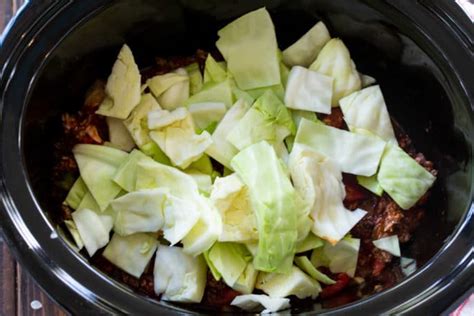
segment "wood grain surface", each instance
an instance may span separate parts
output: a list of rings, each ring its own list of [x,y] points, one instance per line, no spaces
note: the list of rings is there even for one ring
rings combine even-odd
[[[36,283],[27,272],[23,270],[19,264],[13,258],[6,244],[0,236],[0,316],[13,316],[17,315],[26,316],[61,316],[66,315],[63,309],[51,300],[36,284]],[[21,6],[24,0],[0,0],[0,31],[1,33],[7,24]]]

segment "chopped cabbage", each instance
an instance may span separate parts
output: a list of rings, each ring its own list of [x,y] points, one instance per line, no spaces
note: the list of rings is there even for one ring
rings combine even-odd
[[[196,103],[217,102],[224,103],[228,109],[232,105],[233,101],[233,92],[231,80],[228,79],[218,83],[210,82],[204,85],[200,91],[189,98],[184,104],[186,106]]]
[[[294,294],[297,298],[303,299],[309,297],[316,298],[321,290],[321,286],[318,282],[307,275],[295,266],[291,266],[289,273],[282,274],[276,273],[260,273],[257,279],[256,288],[261,290],[271,297],[286,297]]]
[[[382,196],[383,192],[383,188],[382,188],[377,180],[377,176],[376,174],[369,177],[361,176],[357,176],[357,180],[358,184],[375,194],[379,196]]]
[[[356,134],[332,127],[302,119],[297,132],[295,142],[301,144],[311,147],[314,150],[326,156],[335,162],[343,172],[359,175],[370,176],[375,174],[385,147],[385,142],[374,136]]]
[[[202,257],[193,257],[184,253],[182,248],[160,245],[157,249],[154,270],[154,290],[157,295],[162,294],[162,299],[166,301],[171,301],[193,303],[197,303],[201,302],[206,284],[206,265]]]
[[[203,253],[203,256],[210,271],[215,280],[218,281],[220,280],[222,276],[221,275],[210,259],[209,256],[210,249]]]
[[[340,99],[352,93],[353,92],[361,89],[361,81],[354,63],[351,59],[349,51],[342,41],[343,40],[336,38],[329,40],[320,52],[316,60],[310,65],[309,69],[334,78],[333,87],[332,106],[336,108]]]
[[[200,213],[200,217],[195,225],[182,241],[184,252],[191,255],[196,256],[206,251],[215,243],[222,232],[222,220],[219,213],[209,199],[199,195],[195,198],[194,203],[197,207]]]
[[[342,174],[336,165],[328,158],[319,154],[310,148],[300,145],[296,145],[293,149],[289,161],[289,166],[292,180],[296,189],[311,207],[310,214],[314,221],[312,228],[314,234],[334,244],[340,240],[365,216],[366,212],[360,209],[354,211],[350,211],[346,209],[343,203],[345,195],[345,189],[342,180]]]
[[[157,248],[158,242],[153,235],[141,233],[125,236],[121,236],[117,234],[114,234],[110,242],[105,249],[102,254],[106,259],[124,271],[137,278],[141,276],[156,250]]]
[[[135,147],[135,143],[128,130],[125,126],[123,120],[111,117],[107,117],[106,120],[108,127],[110,143],[111,143],[119,149],[129,152],[131,150]]]
[[[266,92],[270,90],[271,91],[283,102],[284,101],[285,91],[283,84],[279,84],[267,87],[257,88],[255,89],[245,90],[246,93],[250,95],[251,98],[255,100],[259,98]]]
[[[365,88],[370,86],[376,83],[377,82],[375,78],[368,75],[363,74],[359,72],[359,75],[361,80],[361,84],[362,88]]]
[[[197,93],[202,89],[203,83],[203,77],[200,70],[199,65],[198,63],[192,63],[185,68],[187,72],[189,75],[189,84],[190,94],[191,96]]]
[[[215,60],[212,56],[211,54],[208,54],[205,64],[204,75],[204,83],[211,82],[216,82],[216,83],[224,81],[227,77],[227,73],[225,68],[217,62]]]
[[[238,149],[233,146],[227,139],[228,135],[234,128],[249,109],[249,104],[241,99],[239,99],[227,112],[217,126],[211,137],[213,142],[206,151],[208,155],[219,162],[227,168],[231,168],[230,162],[234,156],[238,153]]]
[[[293,44],[283,51],[283,60],[285,64],[291,67],[297,65],[307,67],[314,61],[315,61],[320,51],[331,38],[331,37],[324,23],[322,22],[318,22],[307,32]]]
[[[367,131],[381,138],[385,141],[396,144],[397,142],[386,105],[380,87],[375,85],[353,93],[339,100],[339,103],[344,116],[344,119],[351,131],[356,132],[360,129]]]
[[[247,264],[251,257],[244,245],[235,243],[225,243],[217,242],[210,249],[208,255],[209,260],[222,277],[224,281],[228,286],[232,287],[247,267]]]
[[[324,244],[323,240],[311,233],[309,234],[308,234],[306,238],[297,243],[296,248],[296,253],[300,253],[315,249],[316,248],[322,247]]]
[[[110,207],[102,212],[91,194],[87,193],[82,200],[76,211],[71,214],[80,236],[89,255],[92,256],[99,249],[106,245],[109,241],[109,234],[113,226],[114,218],[114,212]]]
[[[193,201],[181,198],[171,195],[169,195],[164,206],[164,225],[162,229],[164,234],[164,238],[172,245],[174,245],[185,238],[193,229],[200,219],[201,213],[200,211]]]
[[[112,179],[121,163],[127,158],[128,154],[120,150],[105,146],[86,144],[78,144],[72,150],[76,161],[78,165],[80,174],[88,189],[96,201],[102,211],[106,209],[109,204],[119,193],[122,189]]]
[[[141,147],[151,142],[151,140],[148,134],[149,132],[147,121],[148,112],[162,109],[150,92],[141,96],[140,102],[125,121],[123,121],[125,126],[126,126],[138,147],[142,148]]]
[[[189,88],[190,86],[188,72],[183,68],[179,68],[174,71],[163,75],[158,75],[147,80],[147,84],[150,90],[157,99],[160,105],[167,110],[173,110],[180,106],[183,106],[185,102],[189,97]]]
[[[201,158],[192,163],[186,170],[189,171],[196,171],[205,174],[213,176],[214,172],[213,166],[211,160],[208,155],[202,155]]]
[[[396,256],[400,257],[401,255],[399,242],[398,237],[397,235],[391,235],[393,236],[384,237],[380,239],[376,240],[373,241],[373,244],[378,248],[382,250],[386,251],[395,256]]]
[[[170,160],[166,155],[159,147],[156,143],[151,140],[151,138],[150,137],[150,142],[140,147],[140,150],[146,155],[150,157],[154,160],[160,163],[168,165],[172,165]]]
[[[332,92],[333,78],[299,66],[294,66],[291,70],[289,74],[287,85],[285,92],[285,103],[288,108],[299,110],[303,110],[328,114],[331,114],[331,106]]]
[[[259,98],[227,136],[227,140],[237,148],[241,150],[248,146],[259,142],[263,140],[267,141],[273,145],[283,142],[284,138],[291,134],[295,134],[295,126],[290,113],[283,103],[279,100],[270,89]]]
[[[242,182],[236,174],[233,174],[222,178],[216,178],[210,197],[215,206],[219,210],[223,223],[223,229],[221,234],[218,239],[220,241],[227,241],[244,242],[258,239],[258,232],[256,226],[256,220],[251,203],[249,193],[247,188]]]
[[[258,251],[254,259],[254,267],[260,271],[286,273],[291,269],[297,238],[297,195],[281,163],[272,147],[267,142],[260,142],[246,148],[233,158],[230,164],[249,189],[255,214],[256,214],[259,239]]]
[[[105,88],[106,96],[96,112],[98,114],[106,116],[115,117],[121,119],[126,119],[134,108],[140,101],[141,87],[141,76],[138,67],[135,62],[133,55],[130,49],[127,45],[123,45],[115,62]]]
[[[244,90],[269,86],[280,83],[280,75],[279,66],[278,49],[274,26],[270,16],[265,7],[246,14],[233,21],[218,32],[219,39],[215,44],[224,57],[227,62],[228,70],[234,77],[240,89]]]
[[[416,271],[417,267],[417,265],[416,260],[411,258],[401,257],[400,260],[400,265],[402,272],[405,276],[408,276],[412,274]]]
[[[129,193],[118,198],[112,201],[111,205],[116,213],[116,216],[114,224],[114,231],[119,235],[124,236],[142,232],[156,232],[162,228],[164,223],[164,216],[163,212],[167,197],[168,191],[165,189],[159,188],[157,189],[147,189]]]
[[[179,108],[172,112],[161,110],[149,113],[148,120],[148,124],[151,130],[150,136],[159,146],[175,165],[182,168],[186,168],[194,161],[198,160],[207,148],[211,145],[212,141],[209,133],[205,132],[199,135],[196,134],[191,115],[185,108]]]
[[[205,103],[196,103],[188,105],[188,109],[191,114],[193,121],[199,129],[204,129],[208,127],[211,123],[215,122],[219,122],[224,116],[227,110],[227,109],[224,103],[214,102],[207,102]]]
[[[350,238],[346,237],[340,241],[335,245],[331,245],[330,243],[326,243],[322,252],[319,248],[314,250],[311,257],[311,261],[316,268],[321,265],[328,266],[332,273],[339,273],[343,272],[347,274],[351,277],[354,277],[357,266],[358,255],[360,246],[360,239]]]
[[[84,247],[84,244],[81,237],[76,225],[73,220],[65,220],[64,223],[71,235],[79,251],[80,250]]]
[[[234,290],[244,294],[250,294],[253,292],[258,274],[258,272],[254,267],[252,262],[248,262],[246,268],[237,280],[232,287]]]
[[[84,182],[81,177],[78,177],[69,191],[64,202],[64,203],[70,207],[75,210],[79,205],[82,200],[87,193],[88,191],[86,184]]]
[[[295,261],[296,265],[309,275],[314,279],[324,284],[330,285],[331,284],[335,284],[336,282],[323,273],[316,269],[309,259],[305,256],[298,256],[300,257],[295,257]]]
[[[419,199],[424,195],[433,184],[436,179],[432,174],[420,165],[397,145],[389,145],[382,159],[377,178],[381,186],[393,199],[401,208],[406,210],[414,206]]]
[[[137,164],[141,161],[152,161],[152,159],[138,150],[133,150],[118,168],[115,174],[112,179],[117,184],[124,190],[128,192],[135,191],[136,187],[137,171]]]
[[[249,311],[253,311],[257,309],[261,306],[264,308],[261,314],[273,313],[290,308],[290,300],[287,298],[273,298],[266,295],[260,294],[248,294],[236,296],[230,304],[238,307],[244,310]]]
[[[209,197],[210,194],[212,189],[212,179],[210,175],[202,173],[198,171],[192,170],[187,170],[186,173],[191,176],[192,176],[196,183],[197,183],[199,191],[202,195]]]

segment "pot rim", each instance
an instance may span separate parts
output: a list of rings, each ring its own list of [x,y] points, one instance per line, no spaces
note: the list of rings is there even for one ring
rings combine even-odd
[[[113,314],[131,312],[139,314],[155,311],[163,314],[186,313],[190,311],[162,302],[158,302],[135,293],[125,286],[115,281],[88,264],[87,260],[78,254],[60,238],[53,238],[55,230],[43,212],[33,193],[24,165],[22,134],[23,128],[22,123],[5,120],[4,110],[8,105],[8,100],[16,95],[8,88],[14,84],[24,86],[28,94],[21,107],[16,110],[21,118],[39,74],[51,54],[68,34],[101,10],[110,0],[77,3],[65,0],[48,0],[42,2],[28,1],[16,17],[9,24],[1,39],[0,50],[1,73],[0,126],[0,190],[1,194],[0,215],[2,219],[1,230],[16,257],[53,299],[74,313],[97,312]],[[445,244],[425,265],[393,287],[382,292],[341,307],[321,311],[326,314],[334,314],[379,312],[390,313],[426,311],[427,305],[435,306],[442,294],[446,295],[447,287],[451,286],[450,297],[455,297],[454,284],[465,289],[470,286],[467,280],[474,271],[472,243],[474,227],[473,179],[471,174],[471,192],[463,218]],[[412,23],[421,37],[444,62],[445,69],[458,78],[460,85],[452,88],[462,92],[462,101],[471,107],[471,123],[473,104],[468,100],[474,100],[474,66],[466,67],[450,57],[460,58],[459,47],[464,47],[464,58],[472,58],[472,38],[466,38],[444,20],[442,24],[428,17],[434,13],[423,9],[425,1],[415,5],[410,0],[403,0],[393,4],[371,3],[377,10],[391,10]],[[37,36],[43,29],[65,19],[59,13],[65,11],[72,12],[74,7],[76,11],[74,24],[68,23],[66,28],[55,30],[60,40],[40,56],[29,56],[26,43],[34,43],[39,40]],[[443,47],[428,36],[428,31],[445,33]],[[29,60],[36,69],[33,73],[19,62]],[[453,11],[454,18],[464,18],[462,11]],[[418,21],[427,21],[423,26]],[[450,44],[450,49],[446,49],[446,44]],[[469,152],[472,158],[472,145]],[[411,293],[417,293],[413,298]]]

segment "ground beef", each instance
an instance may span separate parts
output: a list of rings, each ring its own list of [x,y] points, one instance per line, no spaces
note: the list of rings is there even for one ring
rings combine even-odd
[[[331,114],[327,115],[323,115],[321,116],[321,120],[327,125],[337,128],[342,129],[346,129],[347,131],[347,126],[343,118],[343,114],[341,109],[338,107],[333,107],[331,110]]]
[[[229,305],[232,300],[237,296],[241,294],[240,293],[232,289],[225,284],[222,280],[217,281],[208,270],[207,278],[207,282],[204,297],[202,302],[205,304],[215,306],[224,306]]]

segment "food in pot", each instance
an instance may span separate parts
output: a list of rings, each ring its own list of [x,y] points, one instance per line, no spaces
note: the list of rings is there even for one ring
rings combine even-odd
[[[63,221],[78,247],[91,257],[90,261],[108,274],[142,293],[168,301],[201,304],[214,308],[227,308],[232,305],[248,310],[279,311],[308,300],[320,299],[326,307],[341,305],[391,286],[413,270],[413,259],[403,257],[402,244],[408,242],[424,214],[423,206],[429,198],[429,190],[437,178],[433,164],[414,149],[409,138],[390,117],[381,89],[371,77],[359,73],[342,39],[331,37],[325,25],[319,22],[290,47],[280,53],[270,14],[263,8],[240,17],[218,32],[217,51],[212,54],[200,50],[194,57],[158,59],[156,65],[140,72],[128,45],[122,47],[106,83],[99,81],[93,85],[80,112],[63,115],[64,137],[57,146],[58,162],[55,168],[55,179],[78,176],[63,202]]]

